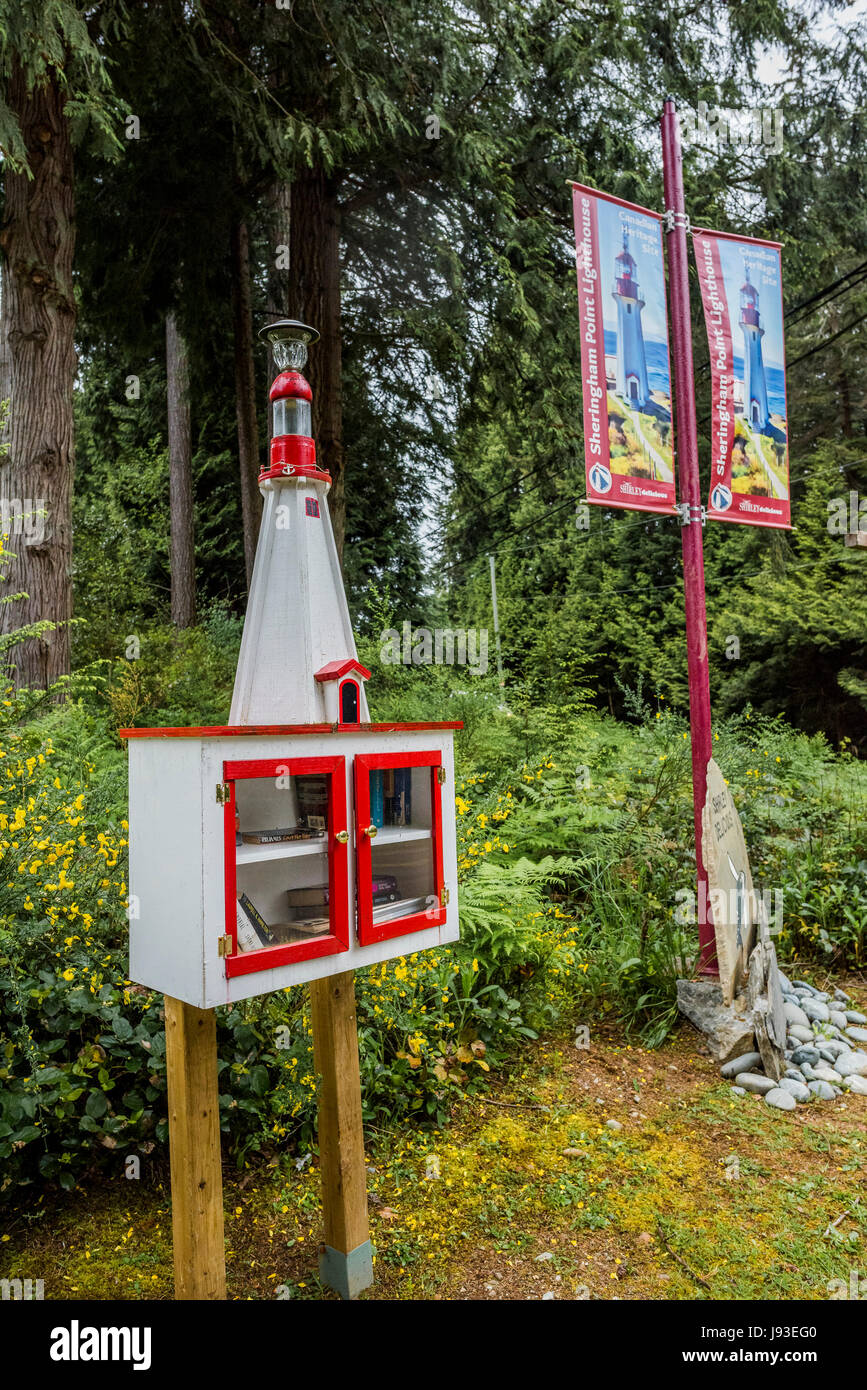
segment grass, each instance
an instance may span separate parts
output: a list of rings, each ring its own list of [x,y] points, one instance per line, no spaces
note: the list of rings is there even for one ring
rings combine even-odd
[[[864,1135],[867,1099],[856,1097],[779,1114],[756,1098],[735,1098],[691,1032],[682,1031],[655,1052],[632,1046],[611,1029],[592,1038],[590,1049],[577,1049],[569,1036],[529,1044],[505,1082],[483,1097],[458,1100],[447,1128],[368,1131],[368,1185],[377,1285],[364,1297],[385,1300],[494,1298],[641,1299],[826,1299],[830,1282],[865,1264],[867,1145]],[[46,1299],[172,1298],[171,1219],[164,1163],[128,1182],[119,1161],[118,1177],[12,1209],[0,1251],[0,1277],[44,1278]],[[317,1299],[334,1296],[319,1284],[316,1261],[321,1232],[318,1173],[313,1156],[225,1174],[226,1250],[230,1299]]]

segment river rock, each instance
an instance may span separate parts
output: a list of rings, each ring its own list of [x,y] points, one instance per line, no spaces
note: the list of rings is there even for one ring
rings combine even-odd
[[[802,1008],[798,1005],[786,1001],[784,1004],[785,1017],[790,1025],[794,1024],[803,1027],[809,1027],[809,1018]]]
[[[735,1095],[742,1096],[747,1095],[747,1091],[742,1087],[737,1085],[732,1085],[730,1088],[731,1093]]]
[[[819,991],[807,982],[802,980],[795,980],[793,983],[795,990],[800,990],[812,995],[816,995]]]
[[[806,1063],[814,1065],[819,1062],[819,1053],[817,1048],[808,1046],[802,1046],[795,1050],[791,1058],[797,1066],[801,1066]]]
[[[834,990],[834,999],[839,1002],[846,1003],[851,1003],[851,997],[846,992],[839,988]]]
[[[785,1073],[785,1078],[801,1082],[804,1080],[803,1073],[799,1068],[789,1067]]]
[[[782,991],[785,993],[793,993],[793,987],[787,976],[778,968],[778,977]]]
[[[849,1038],[860,1043],[867,1043],[867,1028],[849,1026],[846,1030],[846,1033]]]
[[[790,1024],[788,1031],[789,1036],[799,1042],[807,1044],[813,1042],[813,1033],[811,1027],[797,1024]]]
[[[855,1075],[867,1076],[867,1054],[860,1052],[842,1052],[835,1058],[834,1069],[843,1077]]]
[[[816,1080],[815,1074],[812,1067],[807,1063],[803,1063],[801,1066],[801,1070],[804,1077],[807,1082]]]
[[[815,1078],[833,1084],[838,1084],[842,1079],[841,1074],[835,1069],[827,1065],[820,1065],[813,1068]]]
[[[786,1091],[793,1096],[796,1102],[805,1103],[809,1102],[812,1098],[812,1094],[805,1083],[801,1080],[784,1077],[779,1084],[779,1089]]]
[[[858,1095],[867,1096],[867,1077],[860,1075],[853,1074],[844,1077],[843,1082],[844,1089],[850,1092]]]
[[[766,1093],[764,1098],[767,1105],[780,1110],[789,1111],[795,1109],[797,1103],[795,1097],[781,1087],[777,1086]]]
[[[753,1072],[742,1072],[735,1077],[736,1084],[755,1094],[765,1095],[776,1087],[776,1080]]]
[[[838,1010],[830,1009],[830,1021],[839,1029],[845,1029],[847,1025],[847,1021],[852,1022],[858,1022],[858,1019],[849,1019],[848,1015]]]
[[[867,1024],[867,1016],[854,1010],[847,1010],[845,1013],[845,1019],[851,1024]]]
[[[820,1058],[830,1066],[834,1065],[836,1054],[830,1050],[827,1046],[823,1045],[819,1049]]]
[[[824,1022],[830,1021],[830,1012],[826,1004],[816,999],[806,999],[802,1001],[801,1007],[803,1011],[809,1019]]]
[[[830,1100],[834,1098],[834,1091],[831,1085],[823,1080],[818,1079],[808,1082],[808,1088],[818,1100]]]
[[[743,1054],[727,1062],[719,1069],[723,1078],[729,1079],[736,1076],[739,1072],[750,1071],[761,1063],[761,1055],[757,1052],[752,1051]]]

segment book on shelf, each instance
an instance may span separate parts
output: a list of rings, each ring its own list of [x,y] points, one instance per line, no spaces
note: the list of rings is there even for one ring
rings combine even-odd
[[[276,924],[271,929],[275,944],[291,944],[302,941],[308,941],[312,938],[330,933],[330,919],[322,917]]]
[[[236,924],[237,946],[239,951],[257,950],[273,944],[272,930],[262,915],[245,893],[237,895],[236,910]]]
[[[295,827],[283,828],[275,828],[242,832],[243,843],[258,845],[284,843],[323,838],[324,830],[316,829],[300,825]]]
[[[375,905],[395,901],[400,898],[400,890],[396,878],[390,875],[381,875],[372,879],[372,897]]]
[[[328,819],[329,785],[327,774],[307,774],[295,776],[295,787],[298,804],[299,821],[311,829],[323,832],[327,829]]]
[[[370,774],[369,782],[371,823],[380,828],[385,825],[384,786],[383,771],[374,769]]]
[[[374,905],[373,912],[373,919],[375,923],[380,923],[417,914],[426,911],[430,904],[430,900],[425,896],[389,902],[384,902],[380,905]]]
[[[394,775],[393,824],[397,826],[407,826],[412,824],[411,792],[412,782],[412,768],[396,768]]]
[[[325,906],[329,905],[329,884],[325,884],[289,889],[286,894],[288,903],[293,909]]]

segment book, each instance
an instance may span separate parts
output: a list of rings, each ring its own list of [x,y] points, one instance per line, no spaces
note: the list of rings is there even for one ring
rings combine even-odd
[[[411,807],[412,768],[399,768],[394,770],[394,801],[393,824],[399,826],[410,825],[412,820]]]
[[[390,874],[372,878],[372,895],[374,904],[389,903],[397,900],[400,896],[400,892],[396,878]]]
[[[287,900],[292,908],[305,908],[327,906],[329,902],[329,884],[323,884],[287,890]]]
[[[394,798],[394,771],[391,769],[384,769],[383,774],[384,820],[385,825],[393,825]]]
[[[406,917],[426,911],[430,905],[430,901],[426,896],[390,902],[385,902],[380,905],[375,905],[372,916],[375,923],[379,923]]]
[[[272,931],[262,915],[246,894],[242,893],[237,896],[236,911],[236,923],[237,945],[239,951],[258,950],[273,943]]]
[[[311,916],[311,917],[295,919],[288,924],[290,928],[307,936],[313,936],[327,933],[330,929],[330,920],[328,916]]]
[[[272,928],[274,944],[293,944],[304,941],[308,941],[314,937],[327,934],[331,928],[328,919],[319,918],[306,921],[281,923],[275,924]]]
[[[383,772],[375,770],[370,772],[370,801],[371,823],[379,827],[383,827],[385,823],[384,800],[384,785]]]
[[[295,785],[300,823],[314,830],[323,832],[327,829],[329,792],[328,776],[323,774],[296,775]]]
[[[307,826],[297,826],[289,828],[276,828],[242,832],[243,843],[252,844],[266,844],[290,842],[320,838],[324,835],[324,830],[308,828]]]

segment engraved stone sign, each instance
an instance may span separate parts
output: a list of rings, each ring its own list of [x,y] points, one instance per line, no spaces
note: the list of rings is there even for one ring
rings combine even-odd
[[[714,924],[717,955],[724,1003],[729,1005],[745,980],[748,960],[755,940],[756,904],[747,850],[740,819],[730,791],[716,762],[711,758],[707,771],[707,792],[702,819],[702,851],[708,877],[708,898]]]

